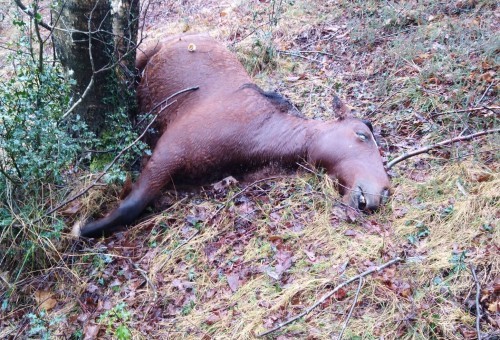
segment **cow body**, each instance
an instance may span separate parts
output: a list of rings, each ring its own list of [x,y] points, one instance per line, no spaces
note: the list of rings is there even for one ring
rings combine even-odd
[[[206,35],[184,35],[168,38],[138,53],[137,66],[142,72],[140,85],[136,88],[140,112],[151,112],[158,115],[154,127],[155,132],[148,136],[147,141],[154,151],[141,173],[131,192],[111,214],[82,228],[81,236],[95,237],[132,222],[166,185],[180,178],[212,178],[214,174],[242,170],[271,162],[284,166],[288,166],[305,161],[325,169],[328,174],[338,179],[347,204],[365,210],[375,210],[387,195],[389,182],[371,131],[363,121],[353,118],[347,118],[325,122],[305,119],[288,113],[293,109],[286,100],[273,93],[264,92],[252,83],[251,79],[236,57],[220,44]],[[197,91],[187,91],[171,99],[169,104],[158,105],[174,94],[191,87],[198,87]]]

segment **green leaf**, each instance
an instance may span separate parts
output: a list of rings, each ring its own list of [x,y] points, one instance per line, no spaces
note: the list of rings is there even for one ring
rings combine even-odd
[[[121,325],[117,327],[115,333],[116,337],[120,340],[126,340],[131,339],[132,335],[130,331],[126,326],[122,325]]]

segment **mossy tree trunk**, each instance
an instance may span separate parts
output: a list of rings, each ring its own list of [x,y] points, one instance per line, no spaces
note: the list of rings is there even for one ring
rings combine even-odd
[[[114,126],[110,126],[109,116],[115,114],[130,114],[135,105],[135,94],[134,83],[136,74],[135,69],[135,51],[137,39],[139,12],[139,0],[63,0],[54,2],[53,15],[56,27],[54,31],[54,41],[57,55],[70,76],[75,80],[73,102],[74,106],[70,114],[79,114],[92,131],[99,137],[113,130]]]

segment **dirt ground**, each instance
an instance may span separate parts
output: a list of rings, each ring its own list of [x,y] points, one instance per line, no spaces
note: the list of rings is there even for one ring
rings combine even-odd
[[[390,169],[393,185],[391,199],[385,207],[371,216],[343,209],[333,182],[320,172],[305,168],[296,176],[267,175],[263,179],[221,187],[206,187],[194,192],[168,192],[134,227],[107,238],[89,242],[65,240],[53,246],[58,251],[48,259],[46,268],[33,270],[17,280],[12,273],[0,270],[0,278],[18,287],[5,308],[0,311],[0,338],[145,339],[252,339],[307,311],[304,316],[262,337],[276,339],[478,339],[500,338],[499,163],[499,133],[456,143],[405,160]],[[500,11],[495,1],[342,1],[259,0],[251,1],[158,1],[143,4],[145,41],[183,32],[208,32],[235,53],[260,87],[282,93],[309,119],[332,119],[332,97],[339,96],[358,117],[372,121],[384,161],[388,162],[404,153],[451,138],[498,128],[499,54]],[[75,203],[70,222],[86,212],[104,215],[117,201],[121,187],[110,186],[97,188]],[[371,273],[339,288],[345,282],[367,271]],[[391,260],[394,264],[377,270]]]

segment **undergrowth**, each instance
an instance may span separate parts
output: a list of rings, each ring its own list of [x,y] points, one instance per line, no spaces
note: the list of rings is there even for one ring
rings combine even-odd
[[[27,302],[18,294],[19,283],[30,278],[37,271],[56,266],[69,270],[61,254],[69,245],[67,223],[73,220],[70,216],[73,205],[57,214],[45,214],[52,208],[79,191],[89,180],[78,178],[82,170],[90,168],[94,171],[101,171],[104,167],[95,164],[111,162],[106,156],[109,152],[95,152],[103,149],[120,150],[136,138],[136,134],[131,128],[129,119],[115,102],[117,111],[108,115],[108,123],[121,131],[111,139],[98,139],[89,131],[86,123],[77,115],[67,113],[75,100],[72,90],[74,82],[56,61],[51,61],[45,54],[48,37],[35,34],[35,23],[40,19],[39,12],[32,21],[15,14],[12,19],[14,35],[6,43],[9,52],[6,59],[9,64],[6,80],[0,83],[0,286],[1,314],[12,312],[18,304]],[[135,148],[122,157],[122,163],[115,164],[104,179],[107,183],[124,182],[126,177],[123,164],[129,163],[142,153],[143,144],[138,143]],[[33,311],[34,315],[30,320],[33,335],[49,338],[51,322],[47,321],[47,331],[43,329],[47,315]]]

